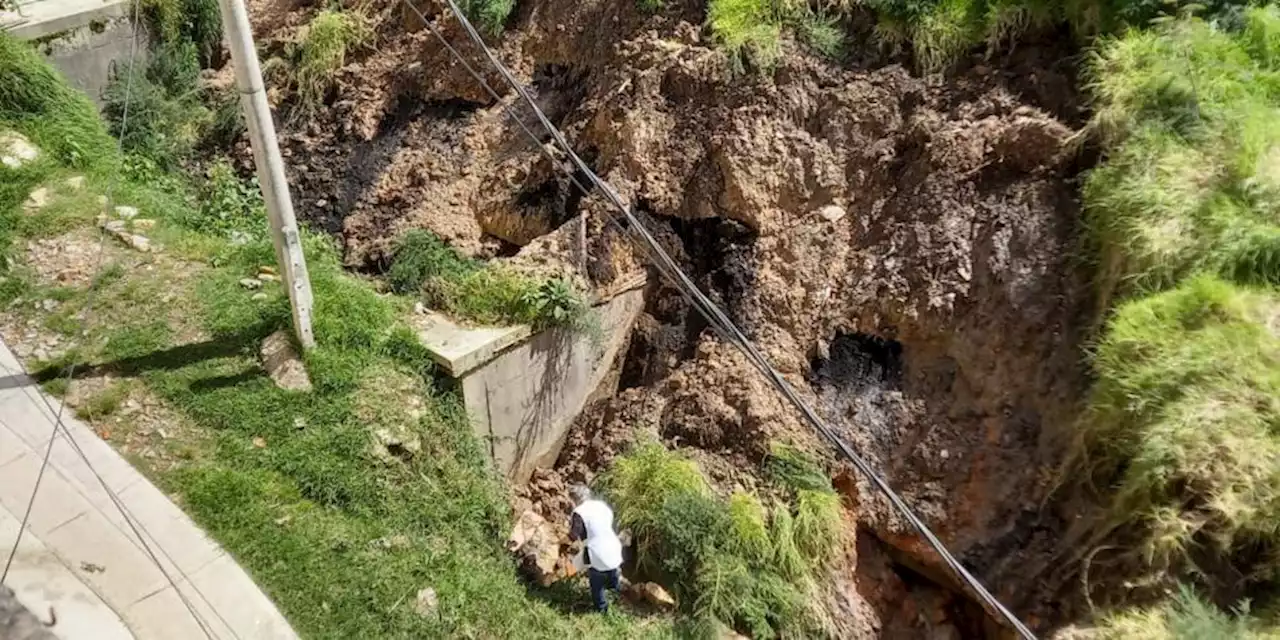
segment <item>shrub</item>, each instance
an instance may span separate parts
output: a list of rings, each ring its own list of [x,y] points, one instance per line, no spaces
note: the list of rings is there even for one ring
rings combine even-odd
[[[1122,305],[1108,324],[1093,359],[1098,378],[1090,394],[1087,411],[1080,423],[1079,459],[1088,459],[1099,486],[1115,486],[1111,523],[1137,525],[1147,532],[1142,552],[1156,569],[1182,565],[1191,543],[1225,558],[1244,548],[1272,550],[1251,555],[1262,559],[1243,573],[1273,580],[1280,521],[1280,375],[1280,338],[1273,327],[1280,300],[1274,292],[1247,289],[1202,275],[1172,290]]]
[[[222,28],[220,11],[216,0],[143,0],[142,8],[151,32],[162,49],[174,46],[191,46],[201,61],[201,66],[215,67],[220,65]]]
[[[734,68],[739,72],[743,71],[750,65],[762,70],[769,70],[775,65],[781,53],[780,46],[781,30],[777,15],[769,0],[710,0],[707,13],[707,20],[714,38],[726,51]]]
[[[387,275],[388,280],[393,290],[399,293],[411,293],[419,291],[429,280],[436,278],[457,279],[481,268],[478,263],[460,254],[434,234],[416,229],[404,235],[397,243]]]
[[[839,504],[832,494],[802,493],[798,503],[799,516],[792,516],[790,505],[782,504],[768,512],[757,496],[737,492],[726,501],[711,494],[699,470],[690,462],[652,442],[644,442],[617,459],[603,479],[605,491],[616,510],[619,527],[633,531],[638,569],[649,579],[656,579],[672,587],[681,608],[693,619],[691,634],[705,634],[724,623],[759,637],[775,637],[781,634],[812,635],[814,620],[804,597],[812,592],[814,574],[824,566],[841,539]]]
[[[119,138],[124,151],[152,160],[164,171],[171,171],[184,165],[204,136],[212,121],[212,114],[203,104],[196,84],[199,68],[194,59],[194,50],[190,44],[160,45],[146,67],[132,71],[127,66],[113,77],[105,90],[103,114],[107,120],[112,134]]]
[[[765,462],[765,466],[771,480],[776,484],[792,492],[808,491],[832,491],[831,481],[823,468],[810,456],[803,451],[793,446],[781,443],[773,443],[770,448],[770,453]]]
[[[326,93],[332,85],[333,74],[346,64],[347,56],[352,52],[369,44],[375,35],[366,16],[354,11],[321,10],[311,21],[294,51],[294,79],[303,112],[311,112],[323,102]]]
[[[496,36],[501,33],[505,26],[507,20],[515,6],[515,0],[459,0],[458,5],[470,21],[478,25],[480,30],[488,34]],[[653,2],[661,0],[642,0],[642,2]]]

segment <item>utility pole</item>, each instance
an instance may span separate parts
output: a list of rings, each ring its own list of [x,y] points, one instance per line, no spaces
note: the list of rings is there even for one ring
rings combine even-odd
[[[311,324],[313,298],[304,255],[275,131],[244,0],[218,0],[235,74],[236,82],[245,116],[257,173],[265,203],[281,277],[289,296],[296,339],[305,350],[315,345]]]

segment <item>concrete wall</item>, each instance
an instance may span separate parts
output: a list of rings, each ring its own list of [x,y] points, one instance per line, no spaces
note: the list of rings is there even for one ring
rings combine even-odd
[[[20,13],[24,21],[9,30],[13,36],[36,43],[37,47],[67,78],[72,86],[85,92],[99,105],[113,69],[124,70],[128,64],[133,44],[133,27],[129,14],[130,3],[124,0],[36,0],[22,5]],[[145,60],[148,42],[143,30],[139,34],[136,57],[138,61]]]
[[[644,304],[642,289],[621,294],[596,308],[602,327],[602,335],[595,338],[563,329],[544,331],[509,349],[464,375],[461,381],[465,403],[478,435],[487,441],[496,468],[516,484],[525,483],[535,468],[553,464],[563,446],[569,427],[590,400],[616,392],[617,376],[610,374],[619,355],[627,346],[632,326]]]

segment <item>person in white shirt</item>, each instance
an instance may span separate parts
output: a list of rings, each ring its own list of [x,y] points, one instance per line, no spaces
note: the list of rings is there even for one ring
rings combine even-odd
[[[569,491],[576,505],[571,517],[570,536],[571,541],[584,541],[584,559],[588,569],[588,579],[594,604],[597,611],[606,612],[608,608],[605,590],[619,591],[620,569],[623,558],[621,542],[613,528],[613,511],[605,502],[593,498],[590,489],[578,484]]]

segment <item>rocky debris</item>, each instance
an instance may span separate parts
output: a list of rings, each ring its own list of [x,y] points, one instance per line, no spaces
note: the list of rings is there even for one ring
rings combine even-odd
[[[526,510],[519,517],[506,544],[508,551],[515,555],[521,568],[531,580],[543,586],[547,586],[569,573],[567,569],[567,561],[562,560],[560,550],[560,541],[554,528],[541,516],[532,510]]]
[[[152,250],[150,239],[145,236],[131,231],[131,224],[137,222],[132,219],[137,216],[138,211],[135,207],[127,206],[117,206],[114,210],[118,218],[110,219],[104,213],[98,216],[99,225],[107,232],[134,250],[145,253]]]
[[[264,292],[258,292],[251,295],[251,300],[256,301],[264,301],[270,298],[268,294]]]
[[[313,388],[301,358],[294,347],[291,336],[287,330],[278,330],[263,340],[260,352],[264,368],[278,387],[285,390],[308,392]]]
[[[149,238],[139,234],[128,234],[125,236],[121,236],[128,246],[140,252],[148,252],[152,249]]]
[[[239,281],[239,284],[244,288],[250,290],[256,290],[262,288],[262,281],[256,278],[244,278]]]
[[[63,183],[68,190],[73,192],[78,191],[84,187],[86,183],[86,178],[83,176],[76,175],[78,176],[71,176],[65,179]]]
[[[435,615],[438,608],[438,597],[436,591],[430,587],[425,587],[416,594],[414,607],[417,614],[424,617]]]
[[[0,136],[0,164],[9,169],[17,169],[29,162],[36,160],[40,154],[39,150],[23,135],[14,131],[1,131]]]
[[[260,273],[257,278],[263,282],[277,282],[280,280],[279,276],[273,274],[267,273]]]
[[[28,196],[22,206],[25,213],[34,213],[48,204],[50,200],[50,190],[46,187],[36,187]]]
[[[638,602],[666,611],[674,610],[676,603],[674,597],[664,588],[654,582],[643,582],[630,585],[627,593]]]
[[[137,230],[149,230],[155,227],[156,221],[152,219],[139,218],[132,220],[132,227]]]

